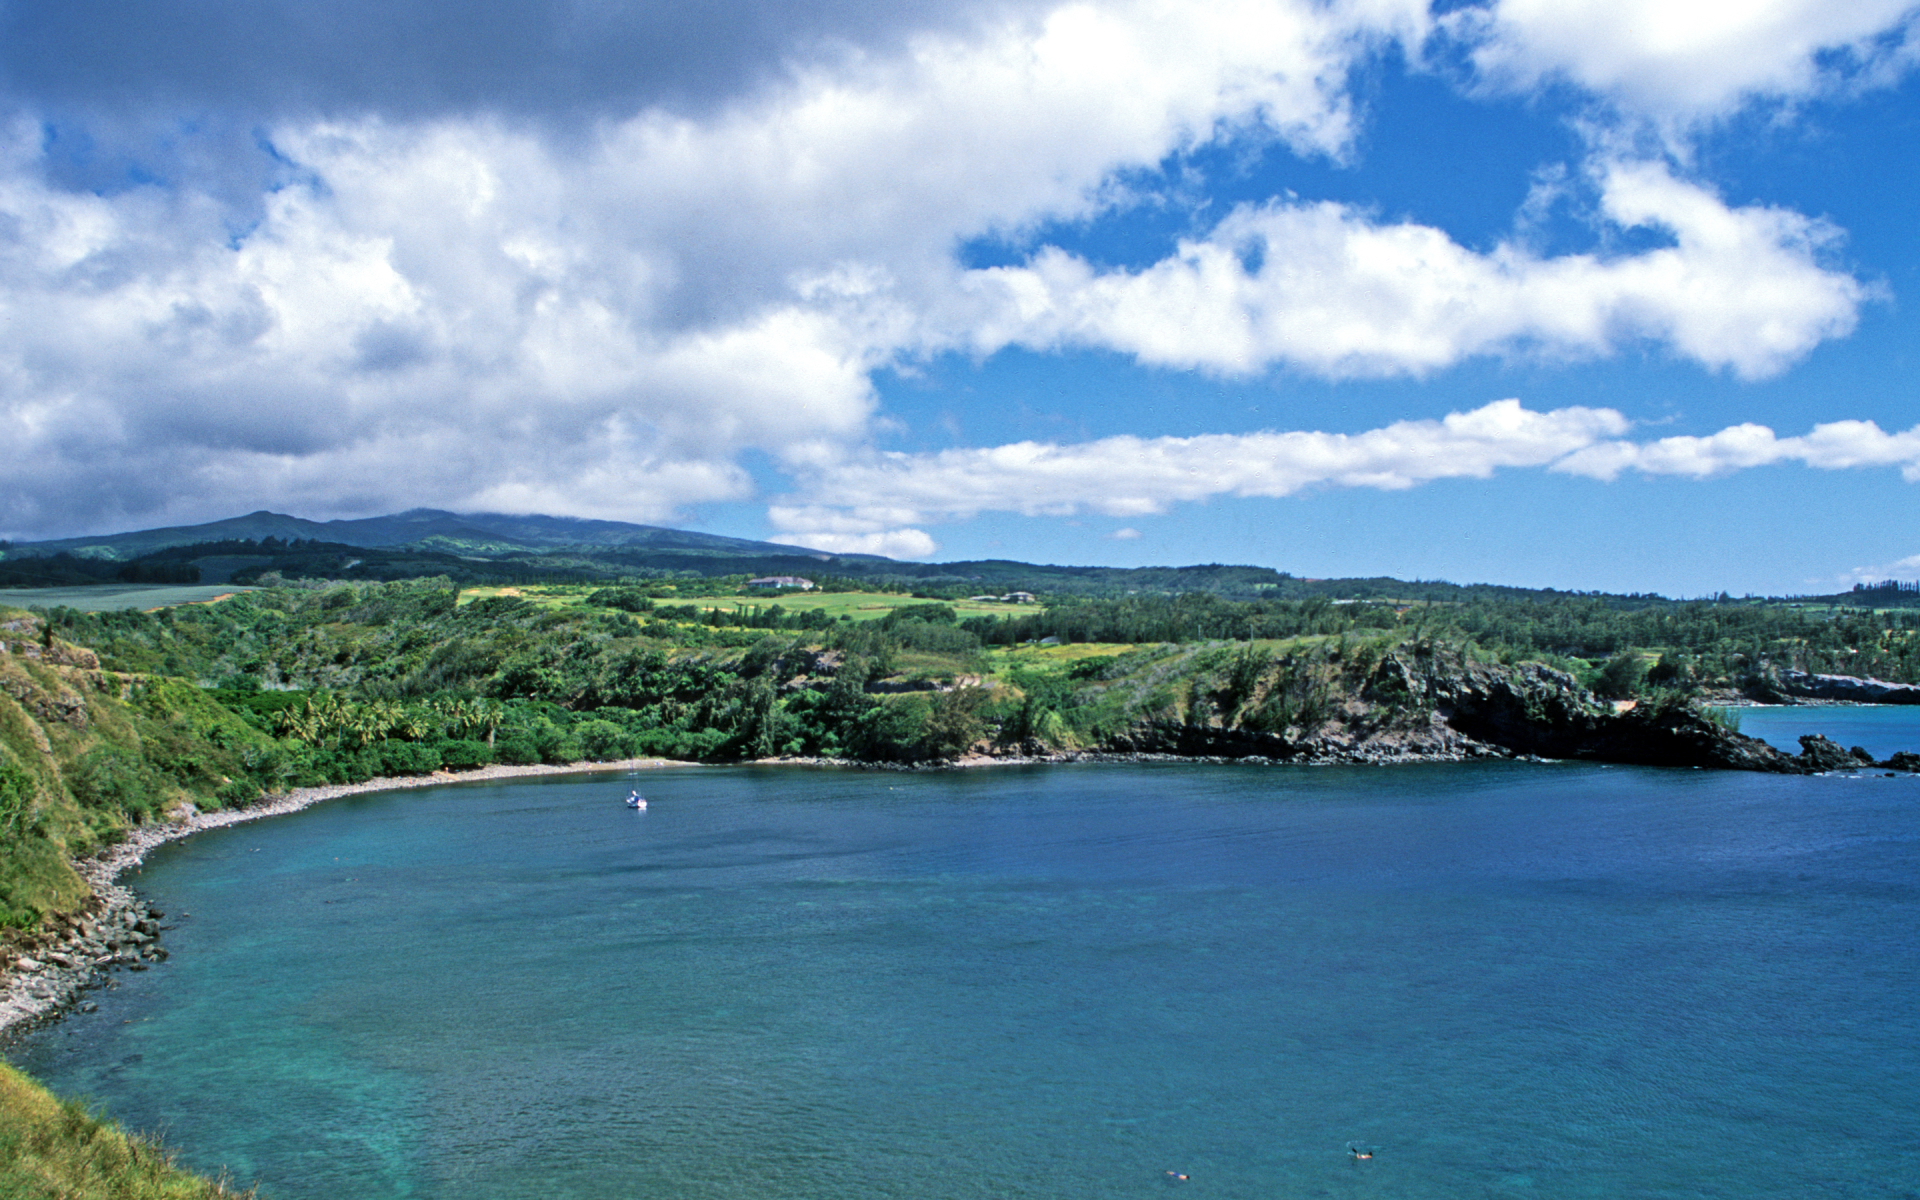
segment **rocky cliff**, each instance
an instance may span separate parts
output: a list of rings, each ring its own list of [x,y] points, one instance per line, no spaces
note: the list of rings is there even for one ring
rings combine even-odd
[[[1783,670],[1756,683],[1750,690],[1759,698],[1777,702],[1807,699],[1820,701],[1883,704],[1920,704],[1920,686],[1888,682],[1873,678]]]
[[[1724,727],[1703,711],[1679,701],[1618,706],[1596,698],[1567,673],[1536,663],[1506,665],[1469,661],[1456,652],[1390,654],[1360,680],[1330,676],[1325,718],[1311,725],[1274,729],[1229,713],[1201,721],[1160,715],[1105,739],[1107,751],[1317,762],[1424,761],[1519,756],[1674,767],[1696,767],[1800,774],[1875,766],[1906,770],[1920,762],[1908,753],[1881,764],[1820,737],[1802,739],[1803,751],[1796,756]]]

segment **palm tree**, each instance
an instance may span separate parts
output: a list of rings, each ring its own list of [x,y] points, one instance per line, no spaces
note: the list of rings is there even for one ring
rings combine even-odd
[[[507,717],[504,708],[497,701],[485,700],[476,705],[479,720],[486,730],[486,742],[489,747],[494,746],[497,730]]]

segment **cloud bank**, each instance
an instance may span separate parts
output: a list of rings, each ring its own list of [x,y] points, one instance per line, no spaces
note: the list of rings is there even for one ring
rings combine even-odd
[[[1580,8],[1508,1],[1436,20],[1420,0],[1231,0],[1202,7],[1159,0],[875,7],[853,0],[783,9],[731,0],[675,15],[658,6],[556,4],[465,10],[349,4],[315,27],[307,5],[206,1],[169,30],[106,0],[6,8],[0,79],[15,108],[0,137],[0,500],[0,533],[53,534],[111,524],[201,519],[261,505],[340,516],[423,504],[667,521],[694,505],[753,497],[752,455],[803,481],[874,458],[875,370],[944,353],[1096,346],[1156,367],[1245,376],[1279,367],[1318,377],[1423,377],[1481,355],[1599,358],[1636,344],[1742,379],[1772,376],[1852,328],[1875,289],[1832,261],[1838,231],[1791,210],[1731,204],[1671,163],[1596,151],[1586,183],[1597,199],[1597,232],[1650,231],[1654,248],[1541,257],[1515,242],[1475,251],[1438,229],[1346,205],[1279,199],[1233,209],[1142,270],[1112,270],[1043,243],[1012,266],[968,271],[955,248],[984,235],[1028,245],[1045,222],[1099,219],[1133,202],[1125,180],[1204,146],[1282,145],[1303,158],[1350,157],[1363,119],[1352,80],[1390,48],[1466,47],[1480,87],[1526,89],[1555,78],[1650,114],[1725,115],[1753,94],[1807,94],[1827,85],[1823,55],[1895,58],[1909,9],[1868,3],[1839,18],[1791,4],[1716,13],[1668,39],[1664,9],[1636,32],[1584,37]],[[195,160],[195,121],[210,108],[235,129],[257,118],[246,170]],[[927,553],[912,521],[818,519],[818,536]],[[126,113],[126,143],[85,163],[61,129],[90,120],[102,138],[117,127],[105,113]],[[1199,468],[1168,448],[1154,469],[1170,479]],[[936,483],[923,511],[954,514],[966,508]],[[1141,484],[1141,504],[1185,499],[1171,484]],[[1250,464],[1225,489],[1281,486]],[[1380,478],[1431,478],[1389,462]]]
[[[1065,516],[1090,512],[1119,517],[1147,515],[1216,497],[1283,497],[1309,489],[1353,487],[1402,490],[1444,478],[1487,478],[1502,469],[1539,468],[1611,481],[1624,472],[1701,478],[1787,462],[1825,470],[1898,467],[1909,482],[1920,482],[1920,427],[1889,434],[1870,421],[1842,421],[1818,425],[1806,435],[1782,438],[1761,425],[1737,425],[1708,437],[1670,437],[1640,443],[1624,439],[1632,423],[1616,410],[1574,407],[1536,413],[1510,398],[1438,420],[1404,421],[1361,433],[1285,432],[1152,438],[1118,437],[1071,445],[1029,442],[935,453],[874,455],[815,472],[798,501],[773,507],[773,522],[791,539],[827,550],[889,552],[912,557],[931,555],[938,545],[919,525],[970,518],[988,512]]]
[[[998,301],[978,328],[981,350],[1017,343],[1043,348],[1071,343],[1123,350],[1153,365],[1245,375],[1282,363],[1325,377],[1421,375],[1478,355],[1531,350],[1558,357],[1597,358],[1634,339],[1663,344],[1675,355],[1752,380],[1779,373],[1825,339],[1847,335],[1870,288],[1818,262],[1837,232],[1799,214],[1771,208],[1732,208],[1658,164],[1614,161],[1598,169],[1601,211],[1616,229],[1655,229],[1672,235],[1674,246],[1611,258],[1585,254],[1540,258],[1512,242],[1478,255],[1437,229],[1410,223],[1382,224],[1345,205],[1282,203],[1239,208],[1203,239],[1183,242],[1176,255],[1139,272],[1101,272],[1061,250],[1044,250],[1029,266],[981,271],[975,286]]]
[[[1758,3],[1674,2],[1670,0],[1501,0],[1491,5],[1462,7],[1439,22],[1452,39],[1467,47],[1482,87],[1527,92],[1552,83],[1567,83],[1633,116],[1681,127],[1722,119],[1754,99],[1794,102],[1820,93],[1884,83],[1911,62],[1913,22],[1920,7],[1907,0],[1851,0],[1843,5],[1820,0],[1764,0]]]
[[[1912,555],[1895,561],[1874,565],[1854,568],[1840,576],[1837,581],[1843,588],[1857,584],[1874,584],[1894,580],[1909,582],[1920,580],[1920,555]]]

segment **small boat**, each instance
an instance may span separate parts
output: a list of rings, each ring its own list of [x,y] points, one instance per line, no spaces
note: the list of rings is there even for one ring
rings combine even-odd
[[[639,811],[645,811],[647,808],[647,801],[636,791],[630,793],[625,802],[627,807]]]

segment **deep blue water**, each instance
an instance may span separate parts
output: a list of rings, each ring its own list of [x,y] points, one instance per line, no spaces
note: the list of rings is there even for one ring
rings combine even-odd
[[[650,812],[623,809],[627,778],[565,777],[358,797],[165,847],[132,882],[169,913],[171,961],[97,994],[102,1008],[33,1035],[11,1057],[63,1093],[90,1095],[131,1126],[163,1131],[188,1164],[262,1182],[277,1199],[1126,1198],[1179,1190],[1206,1197],[1892,1198],[1920,1193],[1920,778],[1808,778],[1564,765],[1490,764],[1380,768],[1051,767],[907,775],[795,769],[679,769],[642,775]],[[1378,1147],[1372,1162],[1349,1161],[1349,1140]]]

